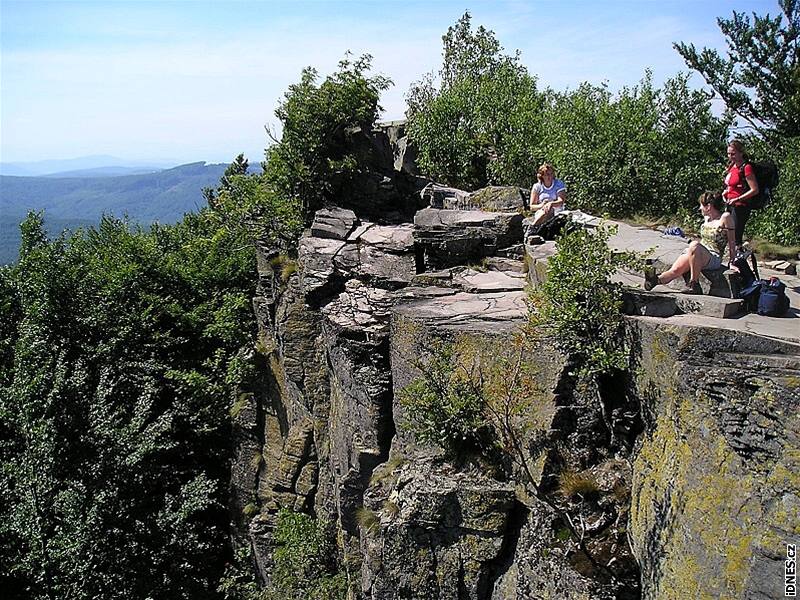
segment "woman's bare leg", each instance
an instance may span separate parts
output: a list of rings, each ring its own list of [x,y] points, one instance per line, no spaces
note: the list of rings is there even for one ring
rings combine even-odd
[[[659,284],[666,284],[679,277],[690,270],[690,263],[689,250],[680,255],[675,261],[669,270],[666,271],[659,275],[658,280]]]
[[[690,265],[690,282],[698,282],[702,270],[709,262],[711,257],[709,252],[703,245],[698,243],[692,250],[689,255]]]
[[[538,215],[535,215],[534,220],[532,224],[534,227],[549,220],[549,218],[553,216],[553,212],[552,208],[545,210],[541,210]]]

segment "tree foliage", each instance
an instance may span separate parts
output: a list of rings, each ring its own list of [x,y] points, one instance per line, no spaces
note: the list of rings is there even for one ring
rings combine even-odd
[[[282,125],[282,139],[267,149],[264,167],[266,182],[284,203],[298,202],[305,218],[310,218],[314,211],[335,195],[338,189],[359,166],[357,158],[347,150],[346,138],[349,129],[359,127],[369,130],[375,122],[381,109],[378,103],[380,94],[391,85],[391,80],[380,75],[368,76],[372,57],[366,54],[354,60],[346,58],[339,63],[339,69],[318,85],[318,71],[310,67],[303,70],[299,83],[291,85],[276,113]]]
[[[527,120],[541,102],[536,89],[536,81],[521,64],[518,55],[505,55],[493,32],[480,26],[473,32],[470,13],[466,12],[443,36],[443,63],[437,77],[430,73],[412,86],[407,95],[409,126],[409,135],[419,147],[419,164],[423,172],[454,185],[469,188],[481,187],[505,175],[492,161],[500,155],[506,168],[512,168],[525,153],[524,147],[514,144],[515,137],[533,134],[536,122]]]
[[[252,367],[246,350],[254,336],[255,322],[249,302],[254,293],[254,252],[249,231],[237,225],[236,215],[224,214],[228,191],[222,191],[220,207],[187,215],[181,223],[145,231],[106,217],[97,228],[48,240],[40,215],[31,215],[22,226],[23,242],[18,265],[0,272],[0,432],[0,531],[3,590],[15,598],[216,598],[216,586],[229,550],[227,505],[230,451],[228,407],[250,384]]]
[[[605,86],[583,84],[573,91],[538,90],[535,77],[521,64],[519,55],[506,55],[493,33],[481,27],[473,31],[468,12],[443,37],[443,64],[437,78],[430,74],[409,91],[409,135],[419,147],[421,169],[433,177],[453,185],[471,189],[491,183],[530,186],[540,163],[552,162],[570,187],[570,207],[620,216],[642,213],[657,216],[691,212],[699,192],[719,185],[729,116],[714,117],[707,94],[689,87],[687,75],[678,75],[656,89],[648,72],[639,85],[612,94]]]
[[[274,568],[272,574],[272,584],[265,595],[265,600],[343,600],[347,595],[347,581],[345,575],[336,571],[335,551],[322,526],[316,521],[307,515],[284,510],[278,516],[278,521],[274,537],[277,547],[274,553]]]
[[[622,267],[640,268],[639,259],[631,253],[614,251],[607,245],[613,229],[602,228],[592,231],[585,228],[574,228],[564,233],[557,241],[557,253],[549,260],[547,279],[534,297],[534,309],[533,318],[538,327],[548,330],[557,347],[574,362],[579,376],[589,378],[627,367],[627,356],[621,339],[622,313],[622,285],[610,279]]]
[[[718,18],[717,22],[727,41],[728,49],[726,58],[714,49],[704,48],[699,52],[693,44],[677,43],[673,45],[691,68],[699,72],[728,107],[774,144],[782,144],[782,139],[800,136],[800,3],[796,0],[778,0],[782,13],[776,16],[752,14],[752,18],[744,13],[733,12],[732,19]]]
[[[705,48],[699,52],[693,44],[679,43],[674,46],[691,67],[700,73],[716,94],[723,99],[726,105],[750,126],[754,132],[742,136],[752,160],[772,159],[778,166],[781,181],[778,189],[773,191],[773,201],[767,208],[756,212],[746,228],[748,234],[786,245],[800,245],[800,199],[797,192],[800,179],[800,164],[797,159],[800,142],[800,3],[796,0],[780,0],[781,13],[774,17],[734,12],[731,19],[718,18],[717,22],[727,41],[728,51],[725,58],[716,50]]]

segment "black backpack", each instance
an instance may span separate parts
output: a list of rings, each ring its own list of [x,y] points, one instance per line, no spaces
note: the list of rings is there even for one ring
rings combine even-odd
[[[751,163],[759,189],[759,194],[747,200],[747,206],[753,209],[762,209],[772,200],[772,192],[777,186],[779,182],[779,174],[776,164],[770,160],[766,160],[755,163]],[[745,163],[739,169],[739,177],[747,189],[750,189],[744,174],[744,169]]]

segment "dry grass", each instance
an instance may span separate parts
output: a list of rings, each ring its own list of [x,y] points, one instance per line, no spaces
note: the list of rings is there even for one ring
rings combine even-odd
[[[253,395],[252,393],[242,393],[234,403],[229,410],[229,413],[232,418],[236,418],[240,414],[242,410],[248,406]]]
[[[270,265],[275,273],[279,276],[280,280],[285,284],[297,270],[297,262],[285,254],[281,254],[270,259]]]
[[[360,507],[356,511],[355,515],[358,525],[366,531],[372,531],[378,528],[380,524],[380,519],[375,511],[364,507]]]
[[[382,482],[393,475],[398,468],[407,462],[407,459],[401,455],[394,455],[386,462],[378,466],[373,472],[370,481],[370,485],[374,485]]]
[[[257,451],[252,457],[249,464],[251,469],[255,470],[259,469],[263,461],[263,457],[261,452]]]
[[[599,489],[599,485],[594,475],[590,472],[577,472],[568,468],[562,472],[559,477],[559,492],[567,499],[577,496],[587,496],[598,493]]]
[[[393,518],[399,514],[400,510],[398,505],[394,502],[388,500],[383,503],[383,510],[389,517]]]

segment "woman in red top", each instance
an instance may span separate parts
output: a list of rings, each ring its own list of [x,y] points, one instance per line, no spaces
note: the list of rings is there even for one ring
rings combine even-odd
[[[725,189],[723,196],[727,205],[735,220],[735,243],[738,249],[742,246],[742,238],[746,223],[749,218],[751,210],[749,201],[759,194],[759,189],[753,168],[744,150],[743,144],[738,140],[733,140],[728,144],[727,155],[729,163],[725,178]]]

